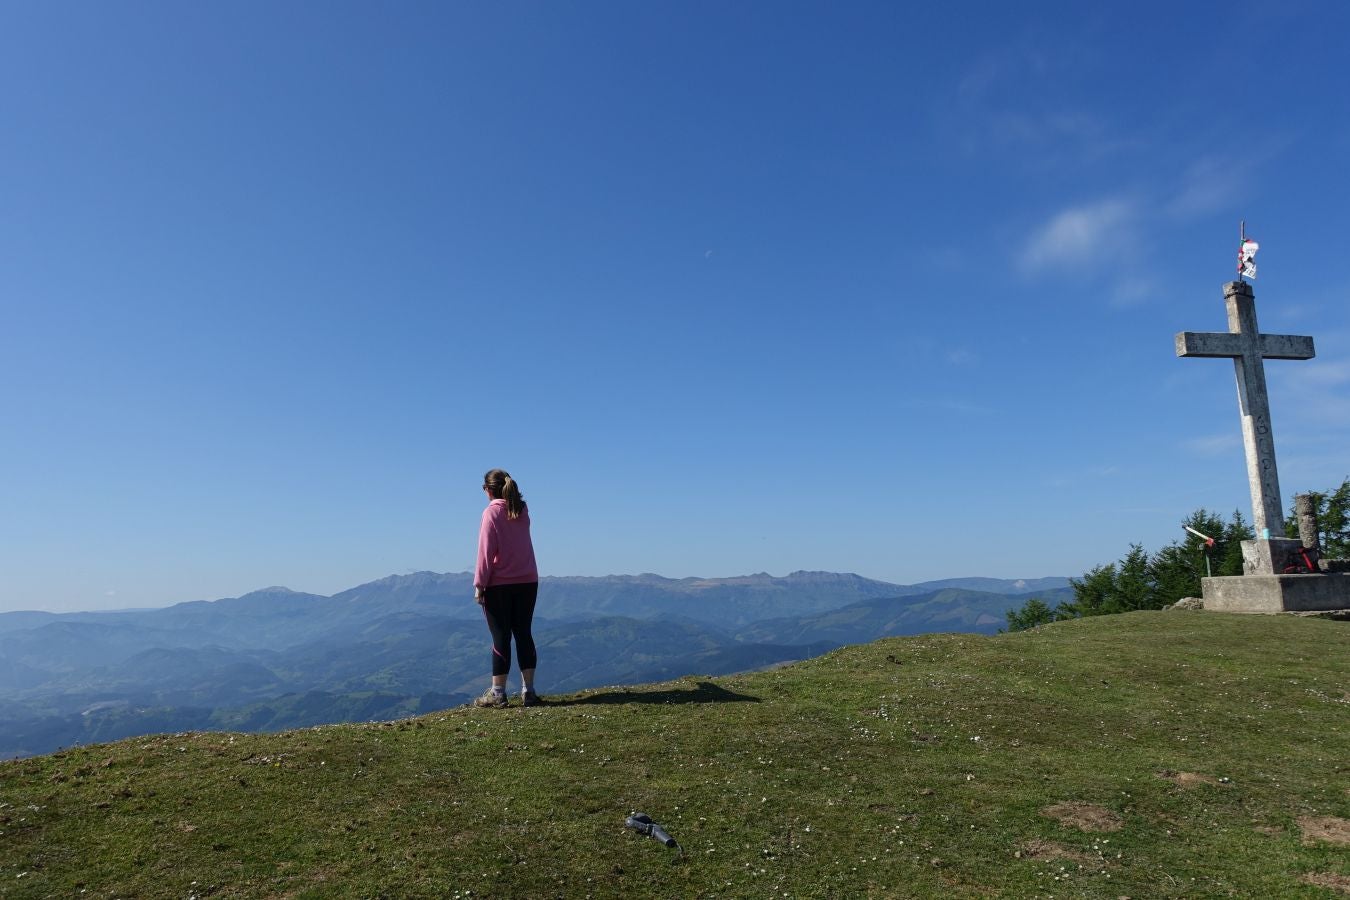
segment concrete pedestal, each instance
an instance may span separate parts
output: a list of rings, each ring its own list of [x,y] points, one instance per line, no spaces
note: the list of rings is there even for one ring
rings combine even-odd
[[[1292,567],[1298,570],[1304,569],[1301,553],[1303,545],[1300,540],[1281,537],[1241,541],[1244,576],[1283,574],[1288,569]]]
[[[1350,610],[1350,573],[1314,575],[1252,575],[1201,578],[1204,608],[1208,611],[1251,613],[1269,613]]]

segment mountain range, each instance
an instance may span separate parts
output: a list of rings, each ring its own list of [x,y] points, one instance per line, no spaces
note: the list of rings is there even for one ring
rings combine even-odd
[[[465,702],[486,683],[487,639],[469,573],[418,573],[385,578],[326,597],[274,586],[235,598],[184,603],[161,609],[87,613],[0,613],[0,757],[32,755],[65,746],[156,732],[217,729],[244,731],[275,730],[332,722],[399,718]],[[944,631],[992,633],[1005,623],[1005,613],[1035,595],[1052,606],[1072,595],[1067,578],[1025,580],[959,579],[900,586],[849,574],[798,571],[782,578],[763,574],[720,579],[672,579],[654,575],[543,578],[534,630],[541,657],[540,686],[546,692],[661,680],[691,673],[714,675],[763,668],[881,637]]]

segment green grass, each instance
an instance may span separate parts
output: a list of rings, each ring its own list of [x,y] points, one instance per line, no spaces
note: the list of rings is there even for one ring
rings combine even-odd
[[[1002,636],[939,635],[884,640],[766,673],[583,692],[530,710],[452,710],[384,725],[327,726],[275,735],[199,733],[133,739],[0,764],[0,897],[404,897],[697,896],[762,897],[1330,897],[1338,894],[1302,880],[1309,874],[1350,883],[1350,852],[1332,842],[1305,842],[1297,821],[1306,816],[1350,817],[1350,624],[1314,619],[1166,612],[1103,617]],[[1119,831],[1091,832],[1057,822],[1042,811],[1060,802],[1090,803],[1118,817]],[[683,855],[622,828],[633,809],[651,814],[681,842]]]

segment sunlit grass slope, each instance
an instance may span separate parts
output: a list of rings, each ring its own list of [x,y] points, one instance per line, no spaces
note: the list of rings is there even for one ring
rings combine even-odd
[[[11,897],[319,897],[782,896],[1329,897],[1350,880],[1346,826],[1350,808],[1350,624],[1325,620],[1163,611],[1063,622],[1032,632],[992,637],[941,635],[883,640],[766,673],[581,692],[532,709],[450,711],[384,725],[330,726],[276,735],[193,734],[135,739],[0,765],[0,895]],[[623,829],[632,810],[649,813],[682,844],[682,853]]]

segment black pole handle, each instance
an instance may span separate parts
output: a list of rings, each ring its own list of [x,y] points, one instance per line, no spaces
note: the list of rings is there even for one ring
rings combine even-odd
[[[658,824],[645,814],[640,812],[635,812],[625,819],[625,826],[635,830],[644,835],[650,836],[662,843],[665,847],[672,848],[678,846],[677,842]]]

